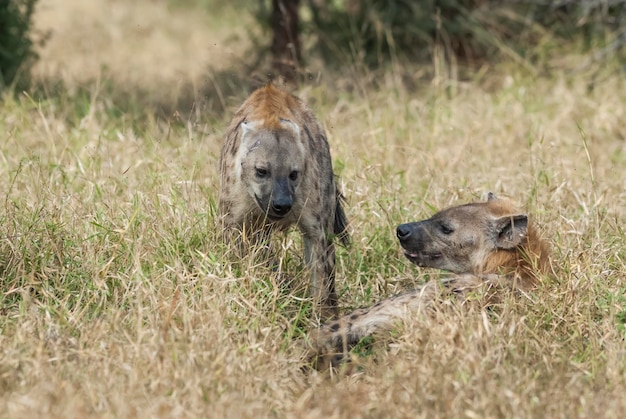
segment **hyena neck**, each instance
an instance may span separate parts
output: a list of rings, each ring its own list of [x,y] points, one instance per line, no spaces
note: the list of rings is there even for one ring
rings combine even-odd
[[[526,236],[522,244],[514,249],[508,250],[498,250],[490,255],[480,270],[479,274],[496,274],[505,276],[518,281],[518,287],[522,289],[529,289],[536,285],[539,278],[547,273],[549,268],[548,257],[548,247],[533,225],[529,225]]]

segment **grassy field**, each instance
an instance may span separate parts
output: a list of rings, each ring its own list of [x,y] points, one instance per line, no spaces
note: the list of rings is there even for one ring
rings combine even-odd
[[[621,417],[626,409],[626,249],[622,223],[626,220],[626,77],[606,66],[593,77],[558,67],[543,77],[514,62],[485,68],[469,81],[452,80],[441,72],[442,61],[414,71],[417,88],[407,91],[392,68],[372,88],[371,75],[348,67],[342,76],[324,74],[295,92],[308,101],[327,129],[335,166],[347,199],[354,245],[338,252],[337,282],[342,310],[360,307],[441,274],[413,267],[403,257],[393,233],[397,223],[421,219],[446,206],[476,200],[488,190],[515,198],[530,212],[551,244],[555,277],[546,278],[530,299],[508,299],[492,312],[454,306],[400,326],[392,339],[374,344],[357,368],[330,374],[307,370],[299,338],[316,324],[305,296],[301,244],[297,233],[275,238],[281,268],[276,273],[250,259],[235,264],[229,248],[221,242],[217,213],[217,161],[223,131],[235,107],[245,99],[251,84],[236,82],[251,20],[247,13],[226,6],[218,10],[167,6],[165,1],[40,0],[37,28],[53,31],[34,74],[44,93],[5,96],[0,107],[0,275],[0,416],[5,417],[528,417]],[[278,277],[292,277],[294,287],[283,287]]]

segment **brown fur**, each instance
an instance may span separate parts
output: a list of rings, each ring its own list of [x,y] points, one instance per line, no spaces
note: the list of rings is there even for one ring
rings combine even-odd
[[[369,308],[362,308],[324,325],[310,334],[309,345],[320,367],[340,362],[352,346],[367,336],[391,329],[397,321],[415,315],[446,295],[455,295],[462,300],[466,298],[469,291],[479,288],[496,292],[502,288],[529,290],[535,286],[539,278],[549,271],[548,246],[539,235],[534,225],[528,221],[525,214],[521,214],[509,200],[496,198],[489,193],[489,201],[458,206],[439,212],[429,219],[416,223],[404,224],[398,227],[398,236],[408,259],[422,267],[433,267],[453,272],[457,274],[442,281],[431,281],[419,288],[381,301]]]
[[[227,232],[240,232],[240,244],[265,244],[272,230],[284,230],[296,224],[304,236],[305,258],[311,270],[311,284],[313,296],[325,315],[335,311],[336,297],[334,286],[335,254],[333,239],[337,234],[347,245],[346,220],[342,205],[343,196],[336,185],[328,143],[323,128],[303,101],[272,84],[268,85],[252,93],[235,114],[226,132],[220,160],[220,207]]]

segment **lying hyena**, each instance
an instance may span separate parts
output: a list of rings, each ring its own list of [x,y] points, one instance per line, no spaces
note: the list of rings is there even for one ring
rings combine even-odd
[[[323,128],[303,101],[270,83],[252,93],[235,114],[226,132],[220,160],[220,207],[227,230],[241,232],[240,243],[262,244],[268,241],[271,230],[285,230],[295,224],[303,234],[305,259],[310,268],[312,295],[325,316],[336,310],[337,299],[334,285],[335,251],[333,240],[336,235],[347,245],[349,238],[346,231],[347,222],[342,205],[343,197],[335,182],[328,142]]]
[[[456,275],[441,281],[432,281],[417,289],[383,300],[368,308],[362,308],[324,325],[310,334],[310,345],[321,366],[341,361],[348,350],[366,336],[390,329],[399,321],[429,306],[445,294],[453,294],[462,300],[469,291],[477,288],[506,287],[528,291],[534,286],[538,278],[548,271],[548,248],[526,215],[518,211],[509,200],[498,199],[490,192],[487,202],[467,204],[446,209],[423,221],[404,224],[397,227],[397,236],[407,258],[418,266],[436,268],[452,272]]]

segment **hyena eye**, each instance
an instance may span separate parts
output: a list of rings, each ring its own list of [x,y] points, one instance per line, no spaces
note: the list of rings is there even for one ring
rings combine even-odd
[[[293,171],[289,174],[289,178],[293,181],[297,180],[299,174],[298,171]]]
[[[441,230],[443,234],[448,235],[453,233],[454,231],[454,229],[449,226],[445,224],[440,224],[440,230]]]
[[[263,168],[256,168],[256,176],[260,178],[263,178],[267,176],[269,172],[268,171],[267,169]]]

